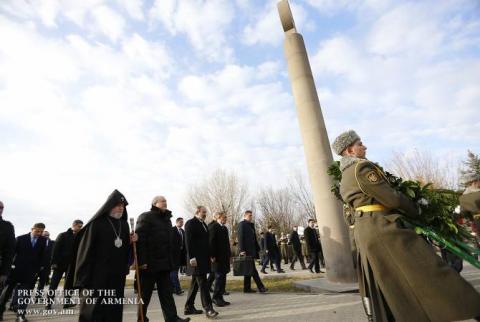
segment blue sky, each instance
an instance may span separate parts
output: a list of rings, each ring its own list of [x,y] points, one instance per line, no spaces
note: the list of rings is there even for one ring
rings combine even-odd
[[[165,194],[175,215],[188,217],[192,211],[182,206],[187,189],[217,168],[233,171],[249,183],[253,192],[264,185],[283,186],[298,169],[305,172],[305,161],[283,53],[283,36],[275,1],[231,0],[176,0],[144,1],[137,0],[27,1],[6,0],[0,3],[0,149],[0,198],[5,204],[4,217],[15,224],[17,233],[26,233],[34,222],[44,221],[53,236],[66,229],[74,218],[88,219],[115,187],[122,191],[130,202],[129,211],[134,216],[147,209],[153,195]],[[441,160],[465,158],[467,149],[479,152],[480,52],[480,4],[476,1],[305,0],[290,1],[298,29],[305,39],[330,139],[342,131],[355,128],[369,148],[369,158],[381,162],[389,161],[394,150],[409,153],[414,149],[426,149]]]

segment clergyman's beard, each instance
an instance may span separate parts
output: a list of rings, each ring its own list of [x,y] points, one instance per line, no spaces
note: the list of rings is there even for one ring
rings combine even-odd
[[[121,218],[123,213],[121,212],[117,212],[119,213],[110,213],[110,215],[112,218],[119,219]]]

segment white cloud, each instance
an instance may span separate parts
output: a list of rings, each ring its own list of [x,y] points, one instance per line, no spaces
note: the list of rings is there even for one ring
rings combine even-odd
[[[278,12],[277,7],[277,1],[270,1],[264,7],[260,14],[256,14],[251,23],[246,26],[243,30],[242,42],[248,45],[265,44],[277,46],[283,42],[284,34]],[[304,27],[309,29],[313,28],[312,23],[313,22],[307,21],[307,12],[301,5],[291,4],[291,8],[295,21],[296,26],[298,31],[301,32]]]
[[[106,6],[100,6],[92,10],[92,14],[95,23],[94,28],[103,34],[112,41],[115,42],[121,37],[123,36],[125,27],[125,19],[113,10]]]
[[[228,28],[234,17],[234,11],[231,1],[223,0],[213,0],[209,1],[197,0],[157,0],[150,11],[150,16],[153,23],[160,22],[172,35],[185,34],[194,48],[207,58],[213,61],[227,61],[231,59],[233,55],[233,49],[228,45],[227,36]]]
[[[144,18],[143,8],[143,4],[142,0],[117,0],[121,7],[123,7],[129,15],[131,17],[134,19],[139,20],[143,20]]]

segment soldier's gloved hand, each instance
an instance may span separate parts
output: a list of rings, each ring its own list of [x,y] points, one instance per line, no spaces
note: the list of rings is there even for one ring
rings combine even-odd
[[[6,281],[8,276],[6,275],[0,275],[0,287],[3,287]]]

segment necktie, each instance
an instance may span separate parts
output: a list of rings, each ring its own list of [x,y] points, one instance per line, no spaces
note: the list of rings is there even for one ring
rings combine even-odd
[[[37,239],[38,238],[33,237],[31,241],[32,245],[32,247],[36,247],[35,246]]]

